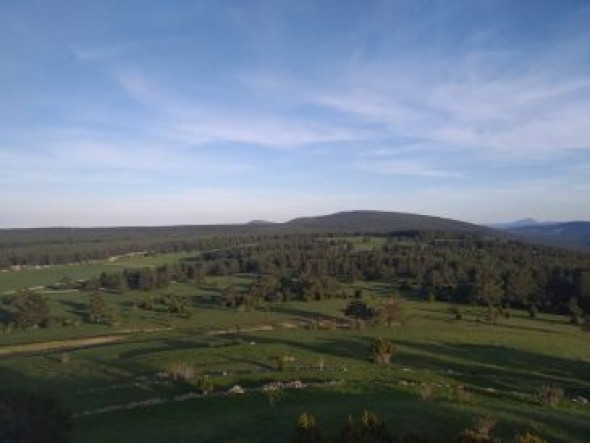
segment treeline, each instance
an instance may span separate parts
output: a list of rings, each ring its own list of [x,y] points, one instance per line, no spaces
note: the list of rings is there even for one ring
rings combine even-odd
[[[230,285],[222,291],[228,305],[255,304],[259,301],[318,300],[326,298],[344,296],[343,284],[359,281],[402,282],[402,289],[414,289],[426,298],[451,302],[522,308],[534,308],[549,312],[570,313],[574,302],[584,311],[590,312],[590,257],[582,253],[497,239],[482,239],[471,235],[443,236],[414,232],[399,236],[384,236],[375,243],[369,236],[362,239],[298,235],[261,237],[249,243],[202,253],[198,260],[180,262],[163,267],[124,271],[120,273],[104,274],[86,283],[88,289],[132,290],[139,289],[149,290],[164,287],[172,280],[202,282],[207,275],[226,276],[242,273],[260,275],[247,292],[238,292]]]
[[[261,236],[242,230],[225,229],[216,234],[216,230],[194,229],[198,227],[172,227],[170,228],[122,228],[94,229],[0,230],[0,269],[7,269],[14,266],[52,265],[70,263],[78,263],[109,258],[135,252],[165,253],[186,252],[231,247],[257,241]]]
[[[534,306],[539,309],[552,312],[569,313],[572,299],[586,312],[590,312],[590,257],[582,253],[497,239],[482,239],[475,236],[444,237],[414,232],[403,237],[389,236],[383,245],[360,249],[348,239],[297,236],[288,238],[267,238],[254,245],[205,253],[202,264],[207,274],[227,275],[239,272],[273,276],[277,282],[276,292],[284,295],[299,283],[320,278],[332,278],[344,282],[367,281],[379,281],[383,282],[402,281],[405,286],[417,289],[427,298],[461,303],[473,303],[500,306],[527,307]]]

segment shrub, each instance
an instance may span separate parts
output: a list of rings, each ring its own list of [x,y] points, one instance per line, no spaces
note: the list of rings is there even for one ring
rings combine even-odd
[[[24,329],[32,327],[36,327],[45,324],[49,319],[49,307],[44,297],[28,290],[22,290],[7,298],[5,302],[16,309],[16,313],[14,315],[14,320],[19,327]]]
[[[201,393],[205,395],[214,390],[214,383],[212,379],[205,375],[206,376],[199,377],[195,382],[195,386]]]
[[[465,429],[459,436],[457,440],[458,443],[492,443],[498,441],[491,436],[491,433],[497,422],[497,420],[489,416],[478,418],[477,420],[472,428]]]
[[[455,387],[453,391],[453,395],[454,399],[458,402],[463,403],[471,401],[472,397],[471,393],[467,391],[463,385],[459,385]]]
[[[349,328],[352,330],[360,330],[364,329],[365,325],[365,322],[361,319],[357,318],[353,318],[349,320]]]
[[[195,372],[193,367],[189,364],[185,362],[180,361],[176,361],[171,363],[167,366],[166,371],[170,376],[173,380],[182,381],[190,381],[194,378]]]
[[[514,438],[512,442],[513,443],[548,443],[547,440],[546,440],[539,436],[527,432],[524,434],[517,434]]]
[[[382,364],[388,364],[391,358],[397,351],[396,347],[393,342],[387,339],[381,338],[377,338],[373,340],[371,346],[371,350],[372,358],[375,363]]]
[[[532,304],[531,303],[528,310],[530,319],[531,318],[536,318],[538,314],[538,309],[536,305]]]
[[[343,313],[348,317],[359,319],[368,320],[376,318],[377,313],[375,309],[368,306],[364,301],[358,300],[354,300],[349,303]]]
[[[419,389],[419,395],[421,400],[425,401],[429,401],[433,399],[434,390],[433,389],[432,385],[428,384],[422,384]]]
[[[564,392],[561,388],[554,386],[549,385],[545,385],[541,387],[539,394],[540,396],[541,403],[547,406],[554,407],[558,406],[561,402],[564,396]]]
[[[576,324],[576,325],[581,323],[583,312],[579,305],[578,304],[577,298],[571,297],[568,303],[568,308],[570,312],[571,318],[570,316],[570,321],[572,324]]]
[[[293,443],[317,443],[322,441],[321,434],[314,415],[304,412],[297,418],[294,432],[292,438],[289,440]]]
[[[360,442],[381,443],[391,443],[393,440],[386,423],[382,418],[375,413],[370,411],[364,411],[359,420],[355,420],[352,416],[349,416],[347,422],[341,431],[336,441],[339,443],[356,443]]]
[[[272,360],[274,360],[276,364],[276,369],[279,371],[283,371],[287,360],[285,355],[281,354],[273,357],[272,356]]]
[[[429,289],[427,296],[428,301],[431,303],[432,303],[436,301],[436,296],[434,291],[430,290]]]
[[[456,320],[460,320],[463,318],[463,314],[460,308],[456,306],[451,306],[449,309],[449,313],[453,315],[455,319]]]

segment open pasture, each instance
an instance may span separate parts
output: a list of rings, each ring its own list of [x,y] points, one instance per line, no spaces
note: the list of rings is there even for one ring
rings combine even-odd
[[[192,314],[188,319],[177,318],[165,312],[145,312],[127,307],[136,293],[108,294],[110,303],[119,303],[124,312],[121,326],[84,325],[75,330],[82,335],[110,335],[126,330],[124,339],[85,348],[39,351],[3,356],[0,361],[0,375],[4,383],[17,387],[50,388],[74,413],[74,442],[142,441],[149,442],[186,441],[287,441],[296,416],[304,410],[318,415],[323,428],[337,430],[347,415],[370,408],[385,417],[395,433],[417,430],[448,442],[478,416],[490,415],[498,419],[497,434],[505,437],[519,430],[534,431],[552,442],[585,442],[590,434],[590,406],[571,401],[577,397],[590,398],[590,351],[587,333],[569,324],[564,317],[546,314],[530,320],[525,312],[514,311],[511,317],[493,325],[479,321],[482,308],[467,308],[462,321],[454,320],[443,303],[407,299],[404,303],[404,326],[380,326],[354,330],[338,326],[347,300],[277,303],[271,309],[239,310],[223,308],[214,302],[219,290],[229,283],[248,285],[248,276],[208,278],[204,286],[177,283],[164,290],[190,297]],[[376,365],[369,360],[369,341],[378,336],[391,338],[399,349],[389,365]],[[180,363],[191,370],[195,379],[206,376],[214,383],[213,392],[201,397],[193,381],[174,380],[164,374]],[[272,404],[261,386],[278,380],[299,380],[309,388],[284,390]],[[549,385],[564,389],[564,399],[558,407],[543,406],[538,398],[541,387]],[[25,334],[34,341],[42,341],[49,330],[38,330],[1,337],[3,342],[25,342]],[[366,296],[377,300],[393,289],[386,284],[363,284]],[[56,305],[85,294],[54,294]],[[225,395],[236,384],[247,390],[243,395]],[[282,370],[277,367],[277,355],[290,357]]]

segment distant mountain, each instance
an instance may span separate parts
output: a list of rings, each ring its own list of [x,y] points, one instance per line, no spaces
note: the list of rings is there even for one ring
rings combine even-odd
[[[590,221],[573,221],[571,222],[541,224],[516,227],[508,229],[508,231],[533,241],[537,241],[557,245],[566,245],[579,247],[590,251]]]
[[[275,223],[270,221],[262,220],[252,220],[246,224],[251,225],[274,225]]]
[[[339,212],[334,214],[312,217],[297,218],[285,223],[281,227],[287,230],[296,230],[330,232],[387,232],[417,230],[465,232],[485,234],[498,233],[493,230],[482,226],[460,221],[444,218],[407,213],[359,210],[355,211]]]
[[[526,226],[533,226],[539,224],[539,222],[532,218],[527,218],[523,219],[510,222],[505,222],[489,224],[487,226],[498,229],[509,229],[518,228]]]

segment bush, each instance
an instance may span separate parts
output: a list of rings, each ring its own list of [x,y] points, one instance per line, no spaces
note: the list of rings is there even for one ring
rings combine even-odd
[[[296,420],[295,430],[291,439],[289,440],[293,443],[317,443],[322,441],[321,434],[314,415],[307,413],[302,413]]]
[[[530,305],[528,310],[530,319],[531,318],[536,318],[538,314],[538,309],[536,305]]]
[[[434,395],[433,396],[434,392],[432,385],[428,384],[422,384],[419,389],[419,395],[421,400],[424,401],[428,401],[432,400]]]
[[[194,378],[195,372],[193,367],[189,364],[185,362],[180,361],[176,361],[171,363],[167,366],[166,371],[173,380],[180,381],[190,381]]]
[[[463,318],[463,314],[460,308],[456,306],[451,306],[449,309],[449,313],[453,315],[455,319],[456,320],[460,320]]]
[[[564,392],[561,388],[549,385],[545,385],[541,387],[539,394],[541,402],[542,404],[547,406],[554,407],[558,406],[561,402],[564,396]]]
[[[14,315],[14,320],[19,327],[25,329],[46,324],[50,317],[49,312],[49,307],[44,297],[38,294],[28,290],[22,290],[7,298],[4,302],[16,309],[16,313]]]
[[[375,309],[368,306],[366,302],[359,300],[354,300],[349,303],[343,313],[348,317],[359,319],[368,320],[376,318],[377,313]]]
[[[469,402],[472,398],[472,394],[465,389],[463,385],[459,385],[454,388],[453,392],[453,396],[456,401],[462,403]]]
[[[352,330],[360,330],[364,329],[365,325],[365,323],[362,319],[358,319],[354,318],[353,319],[349,319],[349,329]]]
[[[375,363],[382,364],[388,364],[391,358],[397,351],[396,347],[393,342],[387,339],[381,338],[377,338],[373,340],[371,346],[371,350],[372,358]]]
[[[341,431],[336,441],[339,443],[356,443],[360,442],[375,443],[392,443],[393,439],[390,433],[386,423],[382,418],[373,412],[369,411],[364,411],[359,420],[356,420],[350,415],[347,422]]]
[[[478,418],[477,420],[472,428],[465,429],[459,436],[457,440],[458,443],[488,443],[501,442],[497,439],[495,439],[490,435],[497,422],[497,420],[489,416]]]
[[[581,321],[583,313],[582,309],[580,307],[576,298],[572,297],[570,299],[568,303],[568,308],[570,312],[571,317],[570,318],[570,322],[573,324],[581,324]]]
[[[528,433],[522,434],[517,434],[514,438],[512,442],[513,443],[548,443],[547,440],[546,440],[541,437],[537,435],[531,434],[527,432]]]
[[[201,393],[205,395],[214,390],[214,383],[212,379],[205,375],[205,376],[198,378],[195,382],[195,386]]]

